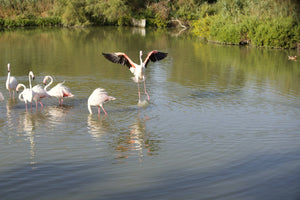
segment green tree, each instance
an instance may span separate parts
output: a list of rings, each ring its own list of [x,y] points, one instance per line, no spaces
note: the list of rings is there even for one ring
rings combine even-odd
[[[129,15],[130,14],[128,6],[126,5],[124,0],[87,0],[87,4],[85,8],[86,11],[97,21],[103,21],[107,20],[108,23],[114,24],[120,19]]]
[[[69,1],[68,1],[64,12],[62,16],[62,23],[65,25],[76,26],[80,26],[89,24],[89,22],[85,14],[85,12],[84,8],[86,3],[85,0],[71,0]]]

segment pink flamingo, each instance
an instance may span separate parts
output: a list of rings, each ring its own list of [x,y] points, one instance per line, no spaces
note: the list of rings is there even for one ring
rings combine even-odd
[[[150,98],[146,90],[145,79],[145,68],[146,68],[149,61],[155,62],[163,59],[169,54],[167,53],[160,52],[156,50],[152,50],[154,51],[149,52],[145,60],[143,62],[142,60],[142,56],[143,54],[141,50],[140,53],[140,63],[139,65],[133,62],[126,54],[121,52],[113,53],[101,53],[103,54],[105,58],[114,63],[123,64],[121,65],[126,65],[134,75],[134,77],[132,77],[133,81],[137,82],[138,86],[139,103],[140,101],[140,90],[139,83],[140,81],[144,82],[144,89],[149,102]]]
[[[62,105],[63,103],[63,98],[66,97],[71,97],[75,96],[70,92],[70,89],[66,86],[62,84],[64,84],[64,80],[62,83],[59,83],[54,87],[48,91],[47,92],[47,88],[53,83],[53,78],[51,76],[47,75],[46,77],[45,75],[43,82],[46,86],[45,87],[44,89],[50,96],[58,98],[59,102],[59,105]],[[47,79],[50,79],[50,83],[46,85]]]
[[[17,85],[16,90],[18,92],[21,86],[22,88],[23,86],[23,92],[19,94],[19,98],[20,100],[25,102],[26,108],[26,113],[27,111],[27,104],[28,102],[31,103],[31,111],[32,109],[32,103],[34,95],[35,95],[32,89],[31,81],[31,77],[35,77],[34,76],[32,72],[31,70],[29,73],[29,88],[25,88],[27,87],[23,84],[21,84],[21,83]]]
[[[13,91],[13,99],[14,97],[14,92],[16,89],[18,82],[16,78],[12,76],[10,76],[10,63],[8,63],[8,73],[6,83],[6,88],[9,92],[10,97],[11,99],[11,91]]]
[[[36,110],[38,110],[38,103],[36,102],[39,102],[41,106],[41,110],[42,110],[44,106],[43,105],[41,101],[42,98],[50,97],[50,96],[41,85],[37,85],[32,88],[32,89],[34,93],[34,95],[33,99],[36,103]],[[32,72],[33,77],[32,75],[32,77],[33,81],[35,77]]]
[[[103,106],[103,103],[113,100],[117,99],[111,96],[108,96],[106,91],[105,90],[101,88],[98,88],[93,91],[93,93],[89,96],[88,101],[88,109],[90,114],[92,114],[92,111],[91,106],[98,106],[98,114],[100,117],[100,107],[101,107],[105,114],[106,116],[107,114]]]

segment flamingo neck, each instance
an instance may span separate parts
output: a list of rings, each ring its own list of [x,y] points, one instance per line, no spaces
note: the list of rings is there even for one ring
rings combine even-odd
[[[143,66],[142,54],[140,54],[140,66]]]
[[[23,91],[24,89],[25,91],[26,87],[24,84],[20,83],[19,82],[18,87],[23,87]]]
[[[26,88],[26,86],[25,85],[20,83],[19,85],[18,83],[17,89],[17,91],[19,87],[23,87],[23,91],[19,94],[18,98],[20,99],[18,100],[25,101],[24,98],[23,93]]]
[[[10,82],[10,72],[9,70],[7,77],[7,78],[6,84],[7,90]]]
[[[29,86],[31,90],[32,88],[31,80],[32,76],[33,75],[29,74]]]
[[[50,78],[50,82],[44,87],[44,89],[47,93],[47,89],[53,82],[53,78],[51,76],[47,76]]]
[[[10,71],[9,71],[7,76],[7,80],[10,80]]]
[[[25,89],[26,91],[26,86],[24,84],[20,83],[19,85],[18,83],[17,89],[17,91],[19,87],[23,87],[23,91],[19,94],[18,98],[20,99],[18,100],[25,101],[23,94]]]
[[[88,103],[88,109],[90,114],[92,114],[92,111],[90,103]]]
[[[23,96],[23,92],[21,93],[20,93],[18,97],[20,101],[25,101]]]

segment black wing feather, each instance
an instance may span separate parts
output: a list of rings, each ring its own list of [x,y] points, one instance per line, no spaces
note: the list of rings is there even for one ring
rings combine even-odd
[[[154,62],[164,59],[168,54],[169,53],[158,52],[157,53],[153,53],[150,57],[150,59],[153,63]]]
[[[121,64],[125,66],[125,64],[128,68],[132,67],[128,60],[122,55],[118,56],[118,55],[111,53],[102,53],[105,58],[114,63]]]
[[[161,52],[155,51],[157,52],[153,52],[150,56],[148,60],[146,61],[145,66],[146,68],[147,66],[147,65],[149,62],[150,59],[153,63],[154,62],[164,59],[166,56],[167,58],[168,53]]]

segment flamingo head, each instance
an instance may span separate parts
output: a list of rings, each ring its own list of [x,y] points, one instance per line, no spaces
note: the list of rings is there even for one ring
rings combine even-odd
[[[49,78],[49,76],[45,76],[43,82],[44,85],[46,85],[46,82]]]
[[[35,77],[32,71],[30,71],[29,73],[29,77],[30,75],[34,81]]]
[[[18,84],[16,88],[16,91],[18,94],[20,87],[25,87],[21,84]]]
[[[10,63],[8,63],[7,67],[8,65],[8,72],[10,72]]]
[[[141,50],[140,52],[140,56],[144,55],[143,54]]]
[[[114,100],[116,100],[116,98],[111,96],[109,96],[108,99],[109,101]]]

